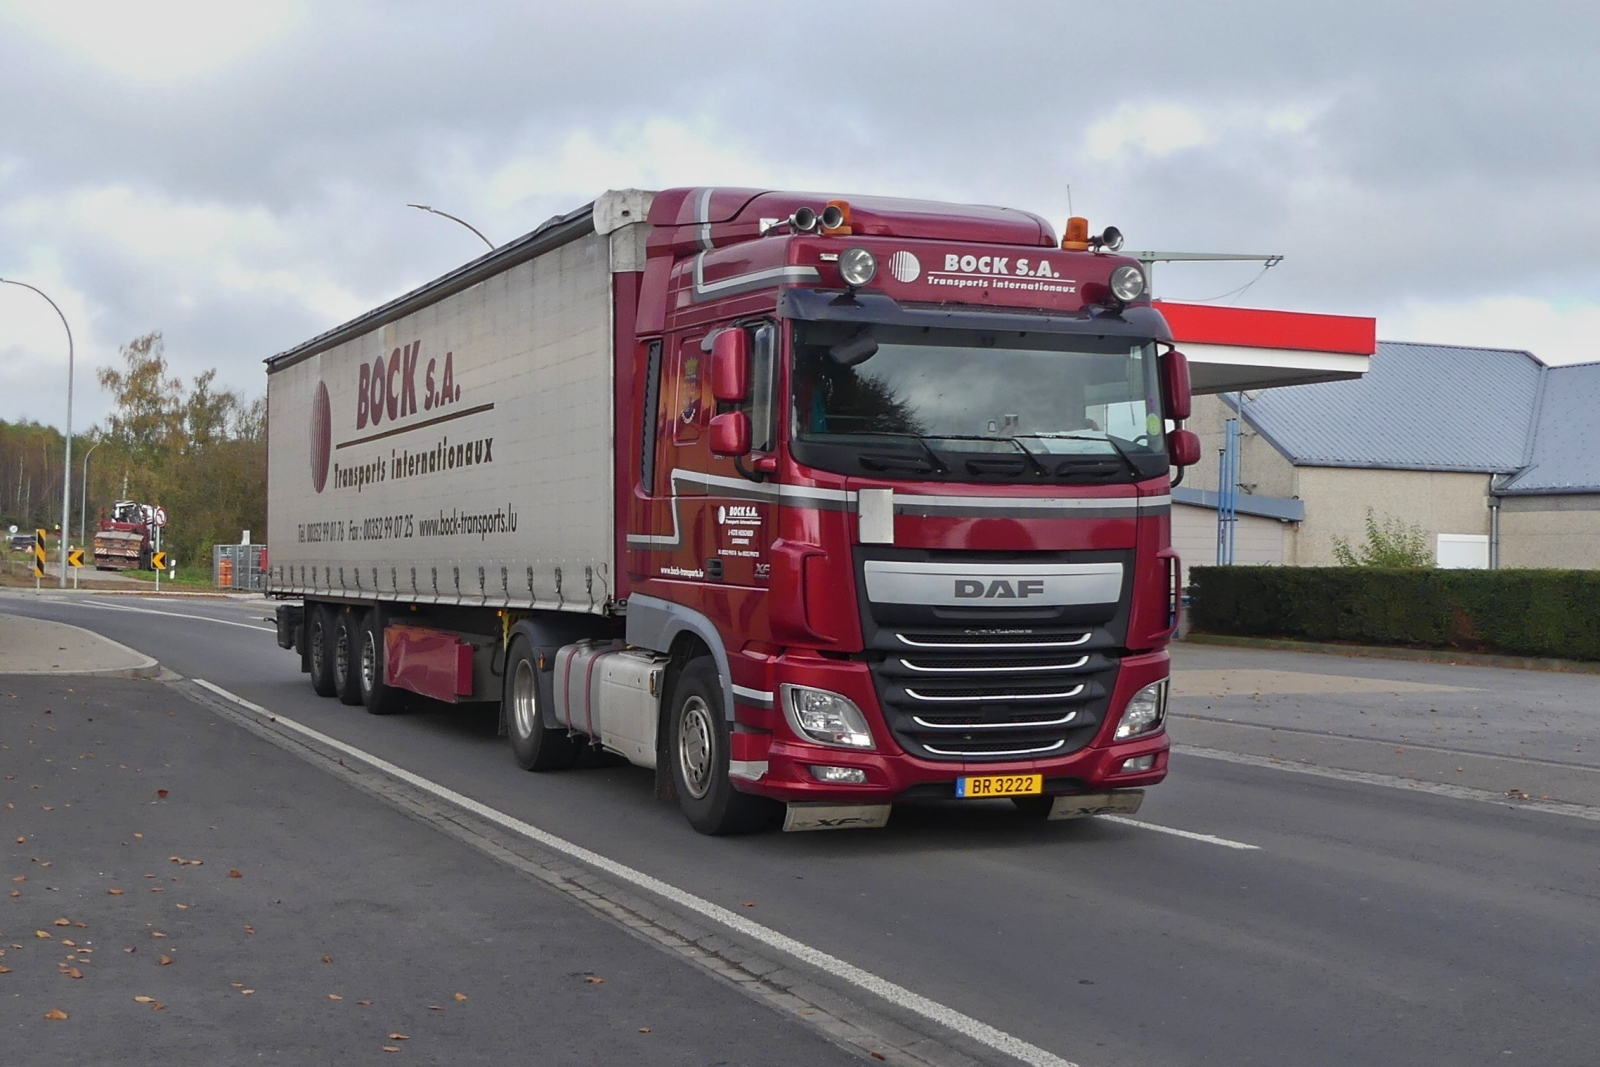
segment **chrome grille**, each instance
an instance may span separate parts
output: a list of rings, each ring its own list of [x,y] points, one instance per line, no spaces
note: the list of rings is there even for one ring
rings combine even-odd
[[[876,647],[885,652],[872,666],[886,718],[897,740],[912,754],[927,759],[977,762],[1040,758],[1069,753],[1087,745],[1102,719],[1117,667],[1111,641],[1104,631],[1085,630],[1049,633],[1018,632],[992,633],[909,631],[884,632]]]

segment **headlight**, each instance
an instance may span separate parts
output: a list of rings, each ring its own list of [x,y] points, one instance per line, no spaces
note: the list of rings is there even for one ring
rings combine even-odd
[[[1153,732],[1161,727],[1164,716],[1168,684],[1165,679],[1141,689],[1131,698],[1119,722],[1114,735],[1115,740],[1124,740]]]
[[[838,267],[841,276],[847,285],[856,288],[862,287],[870,283],[875,276],[877,268],[875,256],[867,249],[859,247],[850,247],[839,254]]]
[[[1136,299],[1144,292],[1145,284],[1143,272],[1138,266],[1131,264],[1124,264],[1115,268],[1111,275],[1109,284],[1112,294],[1120,300],[1126,302]]]
[[[852,701],[836,693],[802,686],[784,684],[781,688],[786,718],[798,736],[828,745],[871,750],[874,744],[863,714]]]

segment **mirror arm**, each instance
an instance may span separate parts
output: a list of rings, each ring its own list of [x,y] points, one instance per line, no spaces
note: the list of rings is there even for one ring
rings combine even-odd
[[[748,470],[744,465],[744,456],[734,457],[734,467],[739,474],[748,480],[758,483],[765,482],[770,476],[765,472]]]

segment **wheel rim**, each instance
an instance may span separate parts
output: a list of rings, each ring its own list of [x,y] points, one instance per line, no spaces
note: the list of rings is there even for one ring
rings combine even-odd
[[[361,656],[361,679],[364,691],[369,692],[375,688],[377,659],[374,635],[370,633],[363,633]]]
[[[334,669],[336,678],[342,683],[348,676],[350,656],[349,638],[343,627],[340,627],[336,635],[335,646]]]
[[[512,705],[514,726],[519,737],[526,739],[533,735],[535,718],[537,714],[536,693],[536,682],[532,665],[524,658],[518,662],[514,673],[512,689]]]
[[[710,709],[700,696],[691,696],[685,703],[681,712],[678,745],[678,760],[684,785],[694,799],[703,798],[710,789],[713,765],[713,731]]]

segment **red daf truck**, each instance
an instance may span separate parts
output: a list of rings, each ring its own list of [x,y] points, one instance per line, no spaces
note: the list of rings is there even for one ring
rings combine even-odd
[[[1114,229],[1095,237],[1074,217],[1061,241],[1042,217],[1002,208],[718,187],[614,192],[365,315],[269,360],[269,542],[280,646],[294,649],[317,692],[388,714],[412,692],[445,702],[497,702],[515,759],[529,771],[563,770],[589,745],[655,770],[657,786],[702,833],[882,826],[897,800],[1007,797],[1040,818],[1132,811],[1166,772],[1167,644],[1178,620],[1178,570],[1169,535],[1173,471],[1198,460],[1198,438],[1180,427],[1189,410],[1188,368]]]

